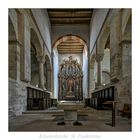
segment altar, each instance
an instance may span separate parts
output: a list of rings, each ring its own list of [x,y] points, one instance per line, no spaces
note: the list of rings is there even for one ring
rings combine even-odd
[[[60,104],[56,107],[59,109],[64,110],[64,121],[77,121],[78,119],[78,111],[84,107],[84,105],[82,104],[71,104],[67,103],[65,104]]]
[[[63,60],[63,62],[60,66],[58,76],[59,83],[58,98],[59,101],[62,100],[80,101],[83,100],[83,90],[82,86],[83,82],[83,75],[81,63],[80,65],[77,60],[78,59],[74,60],[73,61],[72,55],[71,57],[70,55],[68,60]]]

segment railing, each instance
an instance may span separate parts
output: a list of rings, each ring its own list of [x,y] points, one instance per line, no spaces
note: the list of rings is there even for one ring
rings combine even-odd
[[[27,87],[27,110],[39,110],[46,109],[51,106],[51,102],[50,95],[51,92],[45,91],[39,88],[33,87]]]
[[[114,101],[114,86],[108,86],[110,87],[106,87],[101,89],[95,90],[92,94],[92,96],[90,102],[90,106],[96,109],[100,109],[111,108],[111,106],[109,105],[105,105],[104,102],[109,101]]]

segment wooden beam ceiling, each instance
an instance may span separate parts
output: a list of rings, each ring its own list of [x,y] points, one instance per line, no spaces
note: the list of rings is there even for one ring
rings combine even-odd
[[[52,25],[61,24],[89,24],[92,16],[93,9],[47,9],[48,14]]]
[[[92,18],[93,9],[47,9],[47,10],[50,20],[52,26],[55,25],[73,25],[77,25],[90,24],[91,16]],[[84,45],[77,39],[70,38],[60,43],[57,47],[58,53],[63,54],[70,54],[83,53]]]
[[[73,39],[69,40],[71,39],[67,40],[63,42],[60,43],[57,47],[58,53],[62,53],[60,54],[64,53],[62,54],[67,53],[65,54],[71,53],[75,54],[76,53],[83,53],[83,51],[84,45],[82,44],[77,40],[71,40]]]

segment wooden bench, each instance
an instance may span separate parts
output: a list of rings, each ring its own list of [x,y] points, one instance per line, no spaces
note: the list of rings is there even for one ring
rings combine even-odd
[[[124,105],[122,110],[118,110],[118,111],[121,115],[123,117],[131,118],[131,104],[124,104]]]

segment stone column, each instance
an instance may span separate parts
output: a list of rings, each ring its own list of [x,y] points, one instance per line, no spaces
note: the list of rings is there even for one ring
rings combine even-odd
[[[121,61],[121,47],[119,45],[121,37],[121,17],[122,13],[121,15],[121,10],[116,10],[115,9],[114,14],[111,24],[110,29],[110,52],[111,52],[110,56],[111,54],[110,58],[111,58],[110,62],[111,70],[110,68],[111,77],[111,81],[115,82],[119,81],[120,77]]]
[[[104,54],[102,53],[98,54],[97,54],[96,58],[97,66],[97,86],[101,86],[101,62],[103,59]]]
[[[117,86],[118,92],[118,96],[120,101],[122,105],[123,108],[123,104],[127,103],[129,104],[131,103],[132,91],[132,86],[131,88],[132,84],[131,69],[131,43],[131,41],[129,40],[123,40],[120,44],[122,52],[121,60],[122,58],[121,65],[121,69],[122,67],[121,74],[120,85]]]
[[[129,40],[123,40],[120,44],[122,52],[122,67],[121,65],[122,69],[122,77],[125,77],[131,75],[131,55],[132,57],[131,52],[131,41]]]
[[[52,78],[51,74],[51,70],[50,67],[47,71],[47,90],[51,91],[51,79],[52,81],[51,76]]]
[[[22,46],[20,50],[20,55],[21,53],[20,58],[20,78],[22,81],[26,81],[27,82],[31,81],[31,55],[30,51],[31,45],[31,40],[30,29],[30,25],[28,17],[29,16],[21,15],[19,13],[18,18],[19,16],[18,21],[19,19],[18,23],[19,22],[18,30],[19,38],[21,42]]]
[[[11,40],[13,41],[9,41],[9,49],[8,47],[9,51],[8,49],[9,53],[9,77],[18,81],[20,80],[20,52],[21,44],[16,40]]]
[[[39,66],[39,87],[43,89],[45,89],[44,84],[44,66],[45,60],[43,56],[37,56],[37,58]]]
[[[95,85],[94,74],[94,70],[96,70],[92,67],[94,66],[90,67],[90,78],[89,76],[90,80],[90,84],[89,82],[90,86],[90,91],[93,91],[95,89]],[[91,95],[90,96],[91,98]]]
[[[50,69],[50,81],[51,79],[50,86],[50,90],[52,93],[53,89],[53,85],[52,87],[53,83],[53,79],[52,74],[52,69]]]

